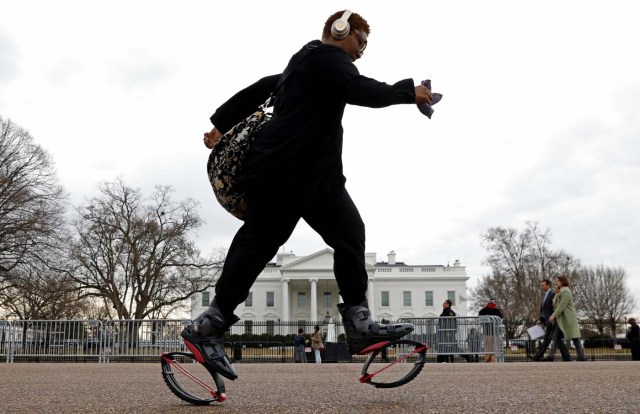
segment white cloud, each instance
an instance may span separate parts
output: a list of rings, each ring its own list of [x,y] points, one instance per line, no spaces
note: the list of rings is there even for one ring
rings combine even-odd
[[[18,53],[17,48],[12,40],[1,31],[0,32],[0,82],[6,82],[14,78],[18,72]]]
[[[129,50],[121,56],[116,56],[112,61],[108,63],[108,73],[107,81],[121,85],[123,88],[133,90],[146,90],[160,84],[172,75],[174,71],[169,64],[161,58],[150,56],[149,52],[145,50]]]

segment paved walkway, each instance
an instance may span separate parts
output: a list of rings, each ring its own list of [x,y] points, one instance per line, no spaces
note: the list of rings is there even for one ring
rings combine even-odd
[[[378,389],[358,382],[361,366],[357,364],[236,364],[240,379],[225,382],[229,399],[222,405],[199,407],[184,403],[171,394],[161,378],[160,364],[24,363],[0,364],[0,413],[293,413],[300,414],[323,413],[382,413],[386,414],[417,413],[590,413],[640,412],[640,362],[624,362],[464,364],[426,364],[424,370],[413,382],[396,389]]]

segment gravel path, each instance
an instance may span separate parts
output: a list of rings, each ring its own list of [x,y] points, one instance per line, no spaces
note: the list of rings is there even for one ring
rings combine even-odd
[[[236,364],[240,379],[225,382],[229,398],[224,404],[199,407],[184,403],[171,394],[162,380],[159,364],[114,363],[110,364],[26,363],[0,364],[0,413],[294,413],[298,414],[363,413],[401,414],[406,413],[590,413],[640,412],[640,362],[624,362],[464,364],[427,364],[421,374],[412,382],[400,388],[384,390],[358,383],[361,364]]]

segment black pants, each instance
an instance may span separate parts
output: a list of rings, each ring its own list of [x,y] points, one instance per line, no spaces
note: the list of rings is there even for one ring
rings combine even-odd
[[[640,341],[639,339],[635,339],[630,341],[631,343],[630,348],[631,350],[632,360],[640,360]]]
[[[543,338],[543,340],[538,350],[535,355],[535,356],[540,358],[543,357],[545,352],[549,346],[554,332],[554,327],[553,323],[545,322],[545,334]]]
[[[562,357],[563,361],[571,361],[571,356],[568,348],[565,342],[564,334],[557,324],[555,326],[554,340],[560,350]],[[584,348],[581,342],[580,338],[571,338],[577,353],[577,361],[585,361],[586,359]],[[554,357],[554,353],[552,356],[550,351],[550,357]]]
[[[554,325],[553,339],[556,348],[560,350],[563,361],[570,361],[571,357],[568,349],[565,342],[564,334],[557,324]],[[550,352],[549,357],[554,357],[555,353]]]
[[[238,305],[246,300],[251,287],[264,267],[276,254],[278,250],[289,238],[301,218],[305,220],[323,239],[327,245],[334,249],[334,272],[340,293],[346,304],[358,304],[366,299],[367,277],[364,259],[365,247],[365,226],[357,209],[343,184],[332,190],[322,190],[291,187],[291,193],[274,189],[274,181],[270,182],[255,182],[247,189],[246,196],[247,206],[245,222],[236,234],[228,252],[222,273],[216,285],[216,301],[224,312],[232,312]]]

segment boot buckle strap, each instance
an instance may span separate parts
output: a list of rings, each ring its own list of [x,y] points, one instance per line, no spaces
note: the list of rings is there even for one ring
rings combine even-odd
[[[360,319],[363,320],[368,319],[370,316],[370,311],[367,309],[363,309],[357,313],[361,314]]]

